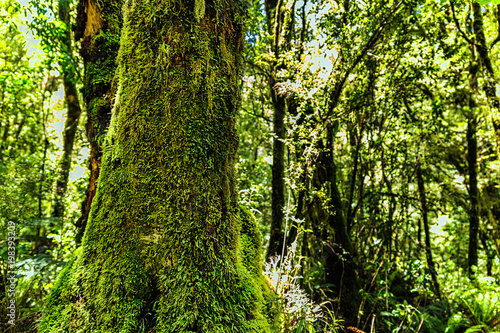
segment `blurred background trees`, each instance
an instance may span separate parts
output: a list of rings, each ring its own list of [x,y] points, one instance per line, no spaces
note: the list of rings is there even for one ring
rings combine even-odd
[[[250,1],[248,10],[244,76],[242,82],[243,99],[237,125],[240,141],[237,168],[240,202],[252,211],[264,236],[262,262],[268,261],[267,273],[282,309],[281,332],[348,331],[349,326],[367,332],[496,332],[500,330],[500,166],[499,94],[500,5],[461,0],[332,0]],[[36,322],[56,275],[76,247],[77,224],[82,233],[86,213],[80,207],[90,207],[92,186],[98,174],[101,140],[109,120],[117,39],[120,32],[119,14],[110,13],[109,23],[91,39],[85,37],[85,23],[77,7],[99,5],[99,1],[72,2],[3,0],[0,7],[0,111],[0,208],[1,232],[5,234],[8,220],[16,222],[18,233],[18,317],[27,330]],[[63,88],[67,81],[76,86],[75,100],[82,106],[82,117],[68,116],[71,108]],[[66,191],[58,191],[62,163],[71,154]],[[71,153],[65,147],[70,127],[79,118]],[[1,277],[6,277],[6,246],[2,246]],[[290,295],[301,290],[308,299]],[[70,20],[59,13],[68,7]],[[87,170],[89,154],[94,177]]]

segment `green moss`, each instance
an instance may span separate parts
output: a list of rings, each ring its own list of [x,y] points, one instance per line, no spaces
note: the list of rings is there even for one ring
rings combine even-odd
[[[253,214],[245,207],[240,204],[240,216],[242,228],[240,238],[239,255],[245,267],[249,272],[249,276],[257,287],[257,293],[260,304],[260,308],[265,318],[265,322],[269,324],[270,330],[275,333],[279,328],[280,306],[280,302],[277,301],[279,296],[271,290],[266,279],[262,273],[263,267],[262,235],[258,227],[258,224]]]
[[[83,45],[82,54],[85,60],[85,71],[83,95],[87,105],[87,115],[89,119],[87,126],[88,135],[91,142],[100,146],[102,146],[105,133],[109,124],[114,97],[114,91],[113,86],[117,65],[116,61],[120,44],[120,39],[122,20],[121,5],[124,1],[102,1],[98,3],[100,12],[99,16],[101,20],[100,24],[100,28],[95,35],[86,36]]]
[[[240,205],[240,218],[242,227],[240,241],[240,256],[244,264],[248,271],[257,276],[262,275],[262,237],[256,220],[252,213],[244,206]]]
[[[194,11],[195,17],[197,22],[200,22],[203,18],[205,14],[205,0],[195,0],[195,4]]]
[[[64,331],[63,328],[68,326],[73,322],[69,317],[69,308],[67,304],[72,302],[74,287],[73,274],[76,258],[81,254],[81,247],[75,253],[73,258],[68,262],[66,266],[60,274],[53,290],[47,299],[46,308],[51,310],[44,313],[44,319],[38,329],[41,332],[57,332]]]
[[[240,232],[241,228],[235,188],[234,162],[238,141],[234,125],[240,98],[241,53],[243,40],[242,3],[218,0],[207,4],[199,23],[188,2],[156,0],[136,3],[124,9],[125,21],[119,54],[118,87],[110,127],[106,137],[100,177],[82,247],[82,253],[73,266],[59,296],[55,296],[45,313],[57,312],[63,319],[50,315],[44,317],[43,332],[56,332],[60,329],[69,332],[134,332],[155,328],[156,332],[266,332],[269,328],[263,315],[262,274],[258,277],[257,261],[252,260],[252,270],[239,257]],[[255,234],[249,233],[240,240],[257,251]]]
[[[493,128],[495,133],[497,144],[497,148],[499,159],[500,157],[500,110],[498,109],[496,109],[496,110],[492,108],[491,116],[493,125]]]

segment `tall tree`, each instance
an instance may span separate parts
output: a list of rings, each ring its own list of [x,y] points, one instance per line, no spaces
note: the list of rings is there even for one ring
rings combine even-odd
[[[103,149],[104,137],[110,124],[111,111],[117,87],[113,83],[117,66],[116,61],[118,53],[120,37],[123,20],[121,11],[123,0],[108,1],[80,0],[77,8],[78,14],[75,38],[81,41],[81,54],[84,60],[84,85],[83,96],[87,112],[86,134],[90,145],[89,163],[90,177],[85,199],[82,205],[82,215],[76,224],[77,228],[76,240],[79,244],[84,233],[90,211],[91,204],[96,192],[100,169]]]
[[[426,260],[429,271],[432,279],[434,290],[435,295],[439,298],[441,298],[441,294],[439,284],[437,278],[437,273],[435,264],[433,259],[432,252],[430,236],[430,231],[428,217],[428,207],[426,195],[425,186],[421,165],[419,158],[417,158],[416,169],[417,182],[419,197],[421,205],[422,217],[424,227],[425,237],[425,248]]]
[[[469,276],[473,276],[473,266],[477,266],[478,262],[478,244],[479,226],[478,203],[479,189],[478,191],[477,162],[478,157],[477,148],[477,120],[473,111],[472,114],[468,120],[467,125],[466,139],[467,141],[467,156],[469,180],[468,184],[469,200],[469,235],[468,258],[468,266]],[[472,110],[477,106],[471,105]],[[474,103],[473,99],[471,97],[471,103]]]
[[[65,27],[63,36],[61,38],[61,42],[63,50],[60,63],[63,79],[63,84],[65,96],[65,102],[67,109],[67,114],[63,134],[63,154],[60,160],[58,174],[56,182],[55,195],[53,202],[52,212],[52,216],[61,218],[64,214],[64,197],[67,189],[68,181],[72,158],[74,142],[81,112],[81,108],[76,83],[76,69],[73,55],[72,36],[71,31],[70,0],[59,0],[59,6],[58,10],[59,20],[64,23]]]
[[[268,326],[260,313],[257,287],[237,256],[240,224],[237,212],[234,168],[235,154],[238,142],[234,126],[234,117],[239,105],[240,67],[244,33],[243,29],[244,5],[241,1],[198,0],[194,3],[183,0],[127,1],[123,11],[125,15],[120,45],[117,98],[113,108],[111,124],[107,134],[96,196],[93,201],[80,255],[62,275],[49,300],[40,331],[131,332],[153,329],[157,332],[265,332]]]
[[[290,50],[290,46],[294,24],[295,0],[269,0],[265,2],[268,32],[271,37],[271,47],[274,59],[271,64],[271,72],[268,77],[268,81],[273,109],[273,135],[274,133],[273,146],[272,179],[272,216],[270,232],[270,238],[267,256],[269,257],[278,254],[282,255],[285,233],[283,229],[284,220],[285,192],[284,186],[285,170],[285,125],[284,121],[287,108],[287,102],[285,96],[279,93],[278,87],[280,80],[277,73],[285,68],[283,60],[280,60],[280,56]]]
[[[483,70],[484,76],[483,90],[488,100],[491,112],[491,118],[496,138],[498,155],[500,159],[500,100],[497,94],[496,86],[498,82],[495,76],[495,73],[491,59],[489,49],[495,45],[500,39],[500,4],[497,5],[497,13],[496,17],[498,26],[498,34],[496,39],[489,46],[487,43],[484,28],[482,9],[480,4],[476,2],[472,2],[473,16],[473,24],[475,40],[475,46],[478,54],[479,62]]]

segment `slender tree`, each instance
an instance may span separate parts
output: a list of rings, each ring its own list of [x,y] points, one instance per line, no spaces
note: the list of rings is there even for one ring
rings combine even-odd
[[[469,277],[473,278],[473,266],[477,266],[478,262],[478,247],[479,225],[478,204],[479,196],[477,166],[478,159],[477,144],[477,125],[478,127],[477,113],[478,105],[476,99],[479,89],[478,77],[481,69],[479,62],[480,60],[486,68],[486,78],[488,79],[489,72],[488,68],[491,64],[487,55],[485,38],[482,23],[482,16],[478,16],[481,8],[478,4],[472,3],[474,15],[474,26],[476,40],[466,32],[461,29],[454,5],[454,1],[450,1],[451,9],[454,21],[461,35],[462,39],[466,42],[470,54],[468,70],[469,74],[469,90],[466,95],[460,98],[465,103],[468,110],[466,114],[467,120],[466,140],[467,146],[468,195],[469,237],[467,264]],[[487,97],[491,100],[491,93],[489,84],[486,81],[485,90]],[[479,59],[477,58],[476,51],[479,55]]]
[[[487,98],[491,113],[491,117],[497,143],[498,155],[500,159],[500,100],[497,94],[496,85],[498,81],[495,76],[495,72],[490,57],[489,49],[495,45],[500,39],[500,5],[497,5],[497,22],[499,29],[499,34],[489,47],[487,43],[484,29],[483,16],[480,3],[472,2],[473,15],[474,19],[473,24],[475,40],[475,45],[480,63],[483,70],[484,76],[483,90]]]
[[[285,125],[284,121],[287,108],[287,104],[286,97],[280,93],[278,88],[280,81],[278,78],[278,71],[285,68],[283,61],[279,60],[280,55],[290,50],[293,29],[295,5],[295,0],[269,0],[265,2],[268,31],[272,39],[271,48],[275,59],[271,64],[271,72],[268,78],[268,82],[273,109],[273,135],[274,133],[273,146],[272,179],[272,216],[270,232],[270,238],[267,256],[269,257],[278,254],[282,254],[283,246],[285,239],[284,220],[285,192],[284,186],[285,170]]]
[[[469,235],[468,258],[468,266],[469,276],[473,276],[473,266],[477,266],[478,262],[478,244],[479,226],[478,203],[479,189],[478,191],[477,160],[478,156],[477,149],[477,120],[473,114],[468,121],[466,137],[467,141],[467,157],[469,181],[468,187],[469,195]]]
[[[157,332],[265,332],[268,326],[260,313],[258,288],[237,255],[240,225],[235,187],[234,161],[238,141],[234,126],[235,113],[239,105],[240,67],[243,38],[244,3],[237,1],[210,1],[196,0],[194,4],[184,0],[127,1],[123,9],[124,21],[120,45],[117,95],[106,140],[96,196],[93,201],[80,255],[63,273],[48,302],[40,332],[52,332],[56,330],[86,332],[134,332],[153,329]]]
[[[325,291],[329,298],[338,297],[338,307],[347,323],[355,325],[358,315],[360,296],[359,291],[360,287],[356,274],[356,268],[353,258],[353,249],[347,229],[345,214],[342,208],[342,199],[339,189],[337,177],[337,168],[335,164],[333,153],[334,149],[333,144],[333,129],[328,127],[326,140],[320,140],[318,147],[319,153],[316,161],[310,189],[313,193],[307,202],[308,210],[306,214],[306,224],[311,225],[315,237],[323,255],[325,271],[324,282],[333,286]]]
[[[416,170],[417,182],[419,197],[421,205],[422,217],[425,235],[425,252],[427,265],[432,279],[434,290],[435,295],[439,298],[441,298],[441,294],[439,284],[437,278],[437,273],[435,264],[433,259],[432,252],[430,236],[430,231],[428,217],[428,207],[425,189],[425,185],[420,161],[417,157]]]

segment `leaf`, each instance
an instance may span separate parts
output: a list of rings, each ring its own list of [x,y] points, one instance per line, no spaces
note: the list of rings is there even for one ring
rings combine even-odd
[[[296,333],[301,333],[303,329],[305,323],[305,319],[303,318],[300,322],[298,327],[296,331]]]
[[[481,5],[485,5],[491,3],[496,4],[500,4],[500,0],[477,0],[474,2],[477,2],[481,4]]]

